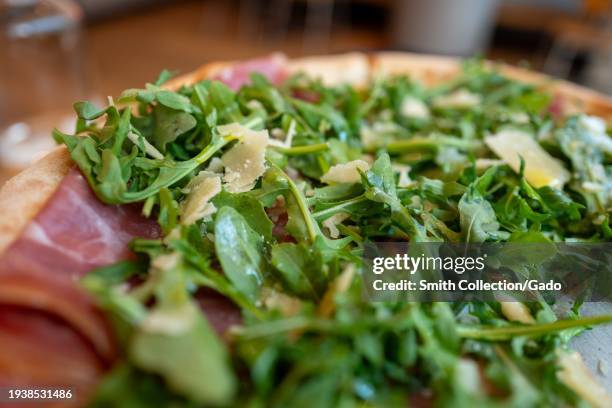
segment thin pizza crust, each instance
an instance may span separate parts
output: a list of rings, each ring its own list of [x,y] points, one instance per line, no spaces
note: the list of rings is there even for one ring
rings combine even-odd
[[[21,234],[21,232],[26,226],[40,211],[57,188],[63,178],[73,165],[65,145],[56,148],[45,156],[6,182],[0,191],[0,254]]]
[[[372,78],[396,74],[408,75],[430,86],[451,79],[460,73],[462,63],[456,58],[395,52],[385,52],[372,54],[352,53],[337,55],[307,57],[285,61],[290,74],[301,72],[320,79],[327,85],[337,85],[345,83],[357,86],[363,85]],[[8,181],[0,190],[0,254],[21,234],[21,232],[44,206],[72,165],[69,155],[65,147],[59,147]],[[517,67],[489,62],[504,74],[517,80],[538,85],[549,90],[563,98],[563,102],[567,108],[565,113],[582,112],[603,117],[608,122],[612,121],[612,99],[594,91],[563,81],[552,80],[550,77]],[[233,65],[234,61],[208,63],[192,72],[173,79],[163,85],[168,89],[175,90],[184,85],[190,85],[207,78],[212,78]]]
[[[349,53],[335,56],[317,56],[301,58],[288,61],[288,70],[290,74],[303,73],[310,77],[319,79],[326,85],[330,86],[346,83],[356,86],[361,86],[366,85],[370,78],[371,69],[369,59],[367,55],[360,53]]]

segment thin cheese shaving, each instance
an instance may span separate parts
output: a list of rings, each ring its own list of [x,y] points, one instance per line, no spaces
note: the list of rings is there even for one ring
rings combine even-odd
[[[206,171],[214,173],[222,173],[224,168],[224,166],[222,160],[218,157],[213,157],[210,161],[208,167],[207,165]]]
[[[343,55],[321,57],[317,56],[298,59],[290,60],[287,65],[288,70],[291,74],[301,72],[305,73],[308,77],[320,79],[325,85],[332,86],[348,83],[357,86],[368,83],[370,66],[367,56],[357,53],[348,53]]]
[[[263,287],[261,294],[261,300],[263,304],[267,309],[281,311],[282,315],[287,317],[297,315],[300,311],[302,307],[302,303],[300,299],[287,295],[284,293],[268,287]]]
[[[514,321],[526,324],[534,324],[535,320],[531,314],[529,310],[524,304],[519,302],[504,301],[500,302],[502,314],[510,321]]]
[[[557,373],[558,378],[581,397],[595,407],[599,407],[603,408],[612,406],[612,397],[601,384],[596,381],[584,363],[583,359],[578,352],[573,351],[569,352],[563,352],[558,355],[558,361],[560,369]]]
[[[421,100],[414,97],[407,96],[403,100],[400,109],[402,115],[409,118],[426,119],[430,117],[430,113],[429,109],[425,103]]]
[[[328,230],[331,238],[338,238],[340,233],[337,227],[337,225],[341,223],[345,220],[350,216],[348,213],[342,212],[333,215],[322,222],[322,226]]]
[[[148,314],[141,324],[141,329],[151,333],[157,333],[169,335],[179,335],[186,332],[191,329],[196,320],[198,311],[190,303],[186,303],[178,307],[168,310],[155,310]]]
[[[476,362],[472,360],[465,358],[460,358],[457,362],[456,369],[455,373],[457,382],[461,384],[462,388],[473,394],[477,393],[482,388],[480,378],[480,373],[479,368]]]
[[[169,270],[175,268],[178,264],[181,258],[179,254],[175,252],[172,253],[156,256],[151,263],[151,267],[156,270],[159,271]]]
[[[435,98],[432,103],[434,107],[441,108],[449,108],[462,109],[471,108],[481,104],[482,100],[481,96],[473,93],[465,89],[460,89],[446,95],[442,95]]]
[[[485,144],[517,173],[520,169],[520,158],[522,157],[525,162],[525,176],[528,182],[537,188],[547,185],[556,188],[561,188],[569,179],[569,172],[565,169],[561,163],[552,157],[527,133],[523,131],[515,129],[506,129],[485,138]]]
[[[371,166],[363,160],[354,160],[349,162],[332,166],[321,178],[321,181],[328,184],[341,183],[352,183],[359,182],[360,176],[358,169],[362,171],[367,171]]]
[[[221,126],[220,125],[217,129],[221,135],[234,135],[239,137],[240,141],[221,157],[221,159],[225,167],[225,174],[223,178],[226,190],[233,193],[245,192],[251,190],[254,186],[257,180],[265,172],[265,154],[266,148],[269,142],[269,136],[267,130],[256,131],[245,127],[237,123]]]
[[[413,182],[410,177],[409,174],[411,167],[407,165],[397,164],[392,165],[393,170],[399,174],[398,187],[403,188],[409,187]]]
[[[292,141],[295,134],[295,120],[292,120],[290,124],[286,135],[282,129],[277,128],[272,130],[271,135],[274,136],[268,140],[268,145],[283,148],[290,148],[292,145]]]
[[[213,214],[216,210],[215,206],[209,201],[222,190],[220,176],[206,171],[202,171],[188,183],[184,190],[188,194],[186,198],[181,204],[180,212],[181,216],[181,224],[190,225],[201,219],[208,217]]]
[[[364,124],[360,130],[360,138],[364,148],[368,149],[372,149],[378,146],[380,139],[379,135],[369,126]]]

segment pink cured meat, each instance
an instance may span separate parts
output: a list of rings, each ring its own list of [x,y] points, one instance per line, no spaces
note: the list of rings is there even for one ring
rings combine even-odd
[[[210,289],[202,288],[195,293],[195,299],[198,303],[206,318],[215,331],[225,339],[230,328],[235,325],[239,325],[242,321],[242,316],[238,307],[227,298],[220,294]]]
[[[138,205],[111,206],[101,203],[91,190],[81,173],[75,168],[70,171],[46,206],[26,228],[19,239],[9,248],[0,261],[0,269],[25,269],[56,274],[65,274],[74,279],[97,267],[104,266],[132,256],[128,246],[129,242],[136,237],[157,238],[160,233],[157,223],[140,215]]]
[[[40,401],[16,405],[23,408],[60,407],[80,407],[85,405],[99,378],[108,367],[92,347],[83,340],[82,336],[67,325],[47,314],[23,308],[0,305],[0,346],[3,351],[0,355],[0,387],[29,387],[33,388],[42,386],[60,388],[71,387],[75,397],[69,401],[44,403]]]
[[[96,374],[113,361],[116,353],[113,337],[107,322],[89,295],[75,282],[93,268],[110,264],[133,256],[127,245],[135,237],[156,238],[161,234],[157,223],[141,216],[136,206],[107,206],[98,200],[79,171],[75,168],[68,173],[43,209],[27,227],[22,234],[0,257],[0,323],[9,316],[8,310],[16,310],[10,314],[22,313],[24,327],[31,324],[47,328],[49,336],[68,336],[65,346],[81,350],[78,354],[62,351],[68,360],[71,355],[83,357],[88,347],[98,359],[87,358],[81,367],[84,373]],[[19,330],[0,336],[0,349],[11,351],[0,365],[0,383],[9,381],[14,385],[31,385],[52,384],[60,377],[57,373],[65,368],[54,365],[59,359],[39,359],[37,370],[31,370],[25,363],[31,353],[59,353],[58,342],[41,341],[42,337],[34,330]],[[17,335],[23,347],[16,348],[12,341]],[[84,378],[84,384],[94,384],[94,379]],[[46,319],[51,319],[54,324],[40,325]],[[66,359],[61,366],[68,364]]]
[[[239,63],[223,69],[212,78],[222,82],[235,91],[239,90],[242,86],[249,83],[251,73],[256,72],[261,74],[267,78],[271,83],[278,85],[288,76],[285,67],[285,58],[279,54],[274,54],[267,57],[254,59]]]

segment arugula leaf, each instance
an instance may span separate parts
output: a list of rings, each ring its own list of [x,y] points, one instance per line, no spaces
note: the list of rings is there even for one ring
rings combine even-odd
[[[461,231],[465,242],[484,242],[488,240],[498,241],[507,239],[510,234],[504,231],[500,231],[500,225],[497,219],[495,210],[492,205],[484,196],[491,185],[494,181],[494,178],[498,172],[498,168],[494,167],[489,169],[481,176],[472,182],[459,201],[458,208],[460,219]]]
[[[397,198],[396,191],[395,181],[388,154],[384,153],[379,156],[369,171],[362,175],[362,180],[365,190],[365,196],[370,200],[387,204],[391,210],[391,216],[394,223],[418,242],[424,242],[429,240],[426,234],[424,227],[415,220],[408,210],[402,205],[401,201]]]
[[[103,147],[104,143],[97,142],[94,138],[68,135],[55,131],[54,136],[65,143],[69,148],[72,158],[78,165],[92,187],[97,196],[104,202],[111,204],[120,204],[141,201],[151,196],[158,194],[162,188],[171,186],[183,179],[208,160],[218,151],[237,137],[231,135],[217,138],[204,148],[200,153],[190,160],[176,162],[168,158],[160,159],[147,159],[136,156],[137,151],[133,149],[131,154],[120,158],[109,149]],[[148,182],[140,189],[138,181],[143,178]],[[101,155],[97,152],[101,148]]]
[[[161,331],[149,323],[136,332],[131,341],[129,353],[134,364],[146,371],[156,372],[164,377],[170,388],[198,403],[215,404],[224,404],[230,401],[235,389],[235,380],[228,366],[226,350],[196,306],[190,302],[180,306],[161,306],[154,308],[145,322],[172,320],[164,323],[169,327]]]
[[[155,144],[162,152],[165,151],[167,144],[175,141],[177,137],[192,129],[197,125],[197,121],[191,114],[164,106],[165,105],[159,105],[154,108],[155,128],[153,135],[153,140]]]
[[[488,240],[498,240],[507,238],[510,234],[500,230],[500,225],[497,221],[496,215],[494,209],[488,201],[473,189],[471,189],[464,194],[459,203],[460,220],[462,233],[466,242],[484,242]]]
[[[227,206],[221,208],[218,212],[215,219],[215,249],[220,262],[226,275],[238,290],[250,299],[255,300],[264,281],[264,259],[262,255],[264,241],[262,236],[256,233],[249,225],[243,216],[238,213],[234,208]]]
[[[93,104],[87,101],[83,101],[81,102],[76,102],[73,107],[79,118],[90,120],[95,120],[103,115],[108,112],[108,109],[100,109],[96,108]]]
[[[162,105],[168,108],[179,111],[190,112],[192,111],[191,103],[187,97],[178,93],[164,90],[159,90],[155,95],[158,102]]]
[[[273,224],[266,213],[263,206],[259,200],[247,193],[234,194],[224,191],[214,197],[212,201],[217,208],[227,207],[231,207],[241,214],[248,223],[251,228],[262,236],[267,241],[271,241]]]
[[[318,298],[324,283],[325,276],[320,273],[322,265],[314,259],[314,256],[304,244],[282,243],[273,247],[271,253],[271,261],[273,265],[281,275],[282,280],[290,291],[296,295],[302,297],[314,299]]]

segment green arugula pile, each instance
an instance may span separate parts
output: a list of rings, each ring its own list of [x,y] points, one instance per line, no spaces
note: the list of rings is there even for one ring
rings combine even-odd
[[[558,356],[565,352],[569,340],[590,325],[610,321],[611,317],[579,318],[577,305],[560,321],[545,301],[526,304],[535,324],[509,322],[498,303],[375,303],[362,300],[361,256],[364,243],[375,241],[523,242],[606,241],[612,240],[611,218],[612,150],[609,135],[595,134],[588,117],[553,118],[547,111],[551,98],[534,87],[509,80],[476,61],[467,63],[463,75],[449,83],[427,89],[403,76],[376,80],[361,90],[346,86],[330,87],[300,74],[275,87],[258,74],[236,93],[217,81],[203,81],[172,93],[161,86],[170,77],[165,71],[156,83],[127,91],[102,111],[87,102],[74,105],[79,118],[75,136],[55,132],[55,138],[66,146],[101,201],[113,204],[141,202],[144,216],[157,218],[164,234],[163,240],[136,239],[131,246],[140,258],[93,271],[83,281],[114,323],[123,358],[99,386],[91,406],[221,406],[322,407],[435,405],[440,406],[580,406],[587,403],[558,378]],[[271,135],[292,136],[290,145],[271,144],[265,151],[266,169],[251,190],[233,193],[224,188],[210,199],[214,209],[193,224],[184,223],[184,202],[192,192],[189,182],[245,137],[219,132],[219,126],[236,123],[249,130],[268,129]],[[572,177],[562,190],[546,186],[536,187],[496,158],[483,141],[486,136],[508,127],[528,132],[552,156],[562,161]],[[213,329],[194,294],[219,292],[237,307],[243,321],[220,337]],[[324,184],[321,179],[333,166],[361,159],[371,164],[355,182]],[[479,97],[477,105],[443,104],[435,102],[460,90]],[[418,115],[406,108],[406,100],[419,104]]]

